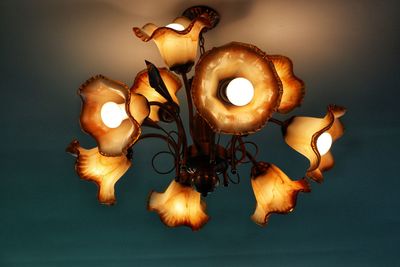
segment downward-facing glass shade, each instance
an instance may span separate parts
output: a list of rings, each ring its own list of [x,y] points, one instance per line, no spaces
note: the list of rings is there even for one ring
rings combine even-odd
[[[154,89],[150,85],[149,80],[149,76],[147,70],[143,70],[137,74],[133,85],[131,89],[130,89],[132,94],[140,94],[146,97],[149,102],[156,102],[165,103],[167,100]],[[164,68],[159,68],[158,70],[165,85],[174,102],[180,104],[176,94],[182,86],[182,84],[179,78],[171,72]],[[158,112],[160,107],[153,105],[150,108],[149,118],[157,123],[160,120]]]
[[[254,194],[257,202],[255,211],[251,218],[256,223],[263,226],[266,224],[271,213],[286,213],[290,212],[294,209],[298,192],[309,192],[310,190],[307,181],[303,179],[296,181],[292,180],[275,165],[263,162],[259,162],[257,167],[253,167],[252,172],[251,182]]]
[[[248,44],[233,42],[221,47],[215,48],[205,53],[200,59],[196,66],[195,75],[192,86],[192,91],[193,101],[199,113],[209,124],[214,131],[219,132],[238,135],[251,133],[261,129],[279,105],[282,92],[282,86],[271,61],[266,57],[264,53],[256,47]],[[221,98],[220,91],[225,83],[236,78],[243,78],[248,80],[254,89],[254,95],[248,104],[242,106],[238,105],[233,105]],[[246,87],[241,87],[242,92],[235,92],[246,94]]]
[[[80,119],[82,129],[95,138],[101,154],[107,156],[119,156],[126,154],[127,150],[138,138],[141,132],[140,124],[149,113],[149,109],[147,101],[144,96],[138,95],[130,94],[127,86],[120,82],[112,80],[100,75],[90,79],[81,86],[79,91],[82,101],[82,109]],[[113,117],[117,114],[108,114],[117,106],[119,109],[117,118]],[[111,110],[103,107],[108,103],[112,103],[113,108]],[[131,111],[134,105],[134,112]]]
[[[345,114],[345,109],[337,106],[331,105],[328,109],[326,116],[323,118],[301,117],[293,117],[284,128],[284,137],[287,144],[310,160],[310,165],[306,175],[318,182],[322,182],[323,178],[322,172],[328,170],[333,167],[334,161],[333,157],[330,151],[331,144],[343,135],[344,128],[339,118]]]
[[[203,14],[192,21],[185,17],[178,17],[172,23],[165,26],[159,27],[154,24],[150,23],[147,24],[141,28],[134,27],[133,30],[137,37],[146,42],[153,40],[156,44],[162,57],[169,68],[172,69],[178,68],[183,65],[192,65],[195,61],[198,48],[199,35],[203,28],[207,27],[207,28],[211,27],[209,18],[208,18],[207,14]]]
[[[98,148],[89,149],[85,149],[80,146],[78,141],[73,141],[67,149],[67,151],[73,154],[77,157],[75,168],[79,176],[83,179],[95,182],[98,187],[98,199],[101,204],[114,204],[116,199],[115,198],[114,187],[116,183],[124,173],[128,170],[131,165],[130,160],[124,155],[116,157],[107,157],[100,154]]]
[[[209,218],[205,212],[206,207],[205,204],[201,199],[200,193],[199,193],[190,187],[181,185],[179,182],[172,181],[165,192],[163,193],[152,192],[149,198],[148,209],[152,211],[156,211],[159,215],[163,223],[171,227],[175,227],[184,225],[192,228],[192,230],[198,230],[207,222]]]

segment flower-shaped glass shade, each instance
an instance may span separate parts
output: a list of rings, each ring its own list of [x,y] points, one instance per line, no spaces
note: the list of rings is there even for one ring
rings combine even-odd
[[[106,156],[120,156],[127,153],[127,149],[139,138],[141,131],[140,124],[149,113],[149,108],[148,103],[144,96],[131,94],[130,96],[128,87],[123,83],[112,80],[100,75],[90,79],[80,87],[79,92],[83,102],[80,120],[82,129],[95,138],[99,148],[100,153]],[[122,106],[122,118],[120,123],[117,127],[110,128],[104,120],[104,112],[103,106],[110,102]]]
[[[114,157],[107,157],[100,154],[97,147],[89,150],[80,147],[79,142],[74,140],[67,149],[67,151],[77,156],[75,168],[79,176],[83,179],[95,182],[98,186],[98,199],[100,203],[110,205],[115,203],[114,187],[116,183],[124,173],[128,170],[131,165],[131,163],[125,155]]]
[[[149,102],[156,102],[165,103],[167,100],[154,89],[150,85],[149,80],[149,76],[147,70],[143,70],[137,74],[133,85],[131,89],[131,93],[140,94],[146,97]],[[165,84],[168,91],[172,98],[175,103],[180,104],[176,95],[178,91],[182,86],[181,82],[178,77],[171,72],[164,68],[160,68],[159,71],[162,79]],[[154,105],[150,107],[150,113],[149,118],[156,122],[160,120],[158,113],[159,107]]]
[[[305,93],[304,86],[304,82],[295,76],[293,70],[293,65],[292,61],[288,58],[284,56],[274,55],[272,56],[268,55],[268,57],[272,62],[282,83],[283,88],[283,92],[281,101],[277,112],[284,113],[288,113],[296,107],[300,105],[303,99]]]
[[[152,192],[149,198],[148,207],[149,211],[156,211],[159,215],[163,223],[170,227],[175,227],[184,225],[192,228],[192,230],[198,230],[208,221],[209,217],[205,212],[206,206],[202,200],[200,194],[191,187],[184,186],[173,180],[164,193]]]
[[[133,118],[135,120],[141,125],[145,119],[149,116],[150,112],[150,109],[148,101],[145,96],[131,92],[130,94],[130,98],[128,104],[128,114],[130,114]]]
[[[210,28],[211,26],[210,21],[206,13],[191,21],[185,17],[179,17],[174,20],[173,23],[182,25],[184,29],[181,31],[173,29],[169,27],[159,27],[151,23],[147,24],[141,28],[134,27],[133,30],[136,36],[143,41],[147,42],[151,40],[154,40],[167,66],[171,69],[178,66],[189,64],[193,64],[196,58],[198,47],[198,42],[200,33],[204,27]]]
[[[196,71],[192,86],[192,94],[194,103],[199,113],[209,124],[214,131],[231,134],[247,134],[261,129],[279,105],[282,93],[282,85],[279,79],[271,61],[266,57],[264,53],[256,47],[248,44],[233,42],[218,48],[214,48],[203,55],[200,59],[196,66]],[[236,106],[226,101],[221,98],[221,83],[228,80],[239,78],[244,78],[251,82],[254,89],[254,95],[250,102],[243,106]]]
[[[345,129],[339,119],[345,113],[345,109],[342,107],[331,105],[327,108],[327,113],[324,118],[302,117],[294,117],[287,122],[287,124],[283,130],[285,141],[288,145],[309,159],[310,163],[310,166],[307,171],[307,176],[318,182],[322,182],[323,179],[322,172],[333,167],[334,163],[334,160],[328,148],[325,154],[321,156],[317,143],[320,136],[325,133],[329,134],[332,143],[333,142],[342,136]]]
[[[275,165],[263,162],[259,162],[257,167],[253,167],[252,173],[257,173],[252,175],[251,182],[254,194],[257,202],[255,212],[251,217],[254,222],[262,226],[265,226],[271,213],[280,213],[282,214],[291,212],[294,208],[296,204],[296,200],[298,192],[309,192],[310,190],[307,181],[303,179],[297,181],[293,181]],[[258,168],[258,171],[254,172],[254,168]]]

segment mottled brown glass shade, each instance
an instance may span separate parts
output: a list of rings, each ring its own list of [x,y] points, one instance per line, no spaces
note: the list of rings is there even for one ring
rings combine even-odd
[[[307,171],[306,175],[314,180],[318,182],[322,182],[323,178],[322,172],[331,169],[334,164],[334,160],[330,151],[321,157],[320,153],[317,148],[317,139],[325,132],[330,134],[333,142],[342,136],[344,131],[343,125],[340,121],[339,118],[345,114],[345,109],[342,107],[331,105],[327,109],[327,113],[324,118],[302,117],[294,117],[288,121],[286,126],[284,128],[284,138],[286,143],[295,150],[309,159],[310,165]]]
[[[283,113],[287,113],[297,107],[301,105],[305,92],[304,86],[304,82],[300,79],[295,76],[293,70],[293,64],[291,60],[285,56],[275,55],[272,56],[268,55],[267,57],[271,60],[280,79],[282,83],[283,91],[281,101],[278,108],[278,112]]]
[[[253,45],[235,42],[207,51],[200,59],[196,66],[195,75],[192,86],[192,93],[193,101],[199,113],[209,124],[212,129],[217,132],[240,135],[255,132],[261,129],[279,105],[282,93],[282,85],[272,63],[264,53]],[[235,106],[223,100],[220,96],[220,85],[223,81],[232,79],[242,77],[250,81],[254,88],[254,96],[250,103],[244,106]]]
[[[128,114],[129,114],[141,125],[145,119],[149,116],[150,112],[150,108],[149,103],[145,96],[131,92],[129,101],[128,106]]]
[[[141,28],[134,27],[133,30],[136,36],[145,42],[152,40],[155,42],[163,59],[168,67],[172,69],[177,66],[189,64],[193,64],[196,58],[198,47],[199,35],[203,28],[210,28],[211,26],[209,18],[206,13],[191,21],[185,17],[178,17],[173,22],[183,26],[185,30],[179,31],[166,27],[159,27],[152,23],[148,23]]]
[[[109,79],[103,76],[99,75],[90,79],[81,86],[79,91],[82,101],[82,107],[80,121],[82,129],[96,139],[100,153],[105,156],[120,156],[127,153],[127,149],[137,140],[141,132],[140,123],[149,113],[149,107],[145,97],[138,95],[130,95],[128,87],[123,83]],[[101,110],[103,105],[108,102],[113,102],[117,104],[125,104],[125,108],[128,118],[122,121],[121,125],[116,128],[110,128],[105,125],[101,117]]]
[[[154,89],[150,85],[149,80],[149,76],[147,70],[143,70],[137,74],[133,85],[131,89],[131,93],[140,94],[146,97],[149,102],[156,102],[165,103],[167,100]],[[172,98],[175,103],[179,104],[179,101],[176,95],[178,91],[182,86],[182,84],[179,78],[171,72],[164,68],[160,68],[159,71],[162,79],[165,84],[168,91]],[[150,113],[149,118],[157,123],[160,119],[158,113],[159,107],[154,105],[150,107]]]
[[[89,149],[85,149],[80,146],[78,141],[74,140],[67,149],[67,151],[77,156],[75,168],[78,175],[83,179],[95,182],[98,187],[98,199],[100,203],[110,205],[115,203],[115,198],[114,187],[116,183],[124,173],[128,170],[131,165],[130,160],[124,155],[116,157],[107,157],[100,154],[98,148]]]
[[[310,190],[307,180],[303,179],[296,181],[292,180],[275,165],[263,162],[259,162],[257,167],[253,167],[251,181],[254,194],[257,202],[255,211],[251,217],[254,222],[262,226],[265,226],[271,213],[278,213],[283,214],[291,212],[295,206],[298,192],[309,192]],[[257,172],[253,168],[258,168]]]
[[[159,214],[160,218],[164,224],[170,227],[187,226],[194,230],[198,230],[208,221],[209,217],[205,212],[206,206],[202,200],[200,194],[192,188],[187,186],[184,186],[179,183],[172,181],[165,192],[163,193],[152,192],[149,197],[148,208],[151,211],[155,211]]]

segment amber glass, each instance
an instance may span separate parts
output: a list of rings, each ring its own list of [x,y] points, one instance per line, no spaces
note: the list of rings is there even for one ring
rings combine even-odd
[[[278,108],[278,112],[283,113],[288,113],[296,107],[301,105],[305,92],[304,86],[304,82],[300,79],[296,77],[293,71],[293,64],[291,60],[285,56],[275,55],[272,56],[268,55],[267,57],[271,60],[280,79],[282,83],[283,91],[282,98]]]
[[[259,162],[257,167],[253,167],[252,172],[251,182],[254,194],[257,202],[255,211],[251,217],[254,222],[262,226],[265,226],[271,213],[286,213],[290,212],[294,209],[298,192],[308,192],[310,191],[308,183],[304,178],[297,181],[292,180],[275,165],[263,162]]]
[[[67,151],[77,156],[75,168],[79,176],[83,179],[95,182],[98,187],[98,199],[100,203],[110,205],[115,203],[115,198],[114,187],[116,183],[129,168],[131,164],[130,160],[125,155],[116,157],[107,157],[100,154],[98,148],[89,149],[85,149],[80,146],[78,141],[74,140],[67,149]]]
[[[282,85],[279,79],[271,61],[266,57],[264,52],[252,45],[237,42],[233,42],[221,47],[215,48],[205,53],[200,59],[196,66],[195,75],[192,86],[192,94],[194,103],[199,113],[209,124],[214,131],[219,132],[238,135],[252,133],[261,129],[279,105],[282,93]],[[242,77],[250,81],[254,88],[254,97],[246,106],[237,106],[233,105],[221,98],[221,85],[224,81],[232,79]]]
[[[140,124],[149,113],[149,107],[145,97],[138,95],[130,95],[128,87],[122,83],[99,75],[90,79],[81,86],[79,90],[82,101],[82,109],[80,119],[82,129],[95,138],[99,148],[100,153],[106,156],[120,156],[127,153],[127,149],[137,140],[141,132]],[[123,120],[119,127],[115,128],[110,128],[105,125],[101,117],[101,110],[103,105],[108,102],[113,102],[117,104],[125,104],[126,107],[127,119]]]
[[[319,136],[326,132],[331,135],[333,142],[342,136],[344,131],[343,125],[340,121],[339,118],[345,114],[345,109],[342,107],[331,105],[327,108],[327,113],[324,118],[302,117],[294,117],[288,121],[284,129],[284,134],[285,142],[291,147],[309,159],[310,165],[307,171],[306,175],[318,182],[322,182],[323,178],[322,172],[331,169],[334,164],[334,159],[330,152],[321,157],[320,153],[317,148],[317,141]]]
[[[183,26],[185,30],[179,31],[164,26],[159,27],[152,23],[148,23],[141,28],[134,27],[133,30],[137,37],[146,42],[153,40],[156,44],[162,57],[169,68],[172,69],[182,65],[191,64],[195,63],[198,48],[199,36],[203,28],[207,27],[211,27],[209,18],[208,18],[207,14],[203,14],[192,21],[185,17],[178,17],[173,22]]]
[[[145,119],[149,116],[150,112],[150,107],[147,99],[143,95],[132,93],[130,93],[130,96],[129,101],[127,104],[127,108],[128,114],[129,114],[141,125]]]
[[[205,213],[206,207],[205,203],[201,199],[200,193],[199,193],[190,187],[181,185],[179,182],[172,181],[165,192],[163,193],[152,192],[149,198],[148,207],[149,211],[156,211],[159,215],[163,223],[170,227],[175,227],[184,225],[196,230],[200,229],[209,219],[208,215]]]
[[[146,69],[137,74],[133,85],[131,89],[131,93],[140,94],[146,97],[149,102],[156,102],[165,103],[167,100],[162,96],[153,88],[150,86],[148,73]],[[165,84],[168,91],[172,98],[175,103],[180,104],[176,94],[182,86],[182,84],[179,78],[171,72],[164,68],[160,68],[159,71],[162,79]],[[153,105],[150,107],[150,111],[149,118],[157,123],[160,119],[158,113],[160,107]]]

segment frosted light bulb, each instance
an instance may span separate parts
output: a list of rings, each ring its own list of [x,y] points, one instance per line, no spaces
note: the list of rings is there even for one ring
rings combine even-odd
[[[231,104],[235,105],[236,106],[244,106],[251,102],[254,96],[254,88],[251,82],[244,78],[240,77],[234,79],[230,81],[226,88],[226,96]]]
[[[318,137],[317,142],[317,149],[321,156],[325,155],[329,150],[332,144],[332,138],[330,134],[326,132],[324,132]]]
[[[118,104],[114,102],[107,102],[102,106],[101,111],[101,118],[103,122],[107,127],[112,128],[116,128],[120,126],[123,120],[124,120],[128,117],[125,110],[125,104]]]
[[[165,26],[165,27],[173,29],[178,31],[182,31],[186,29],[185,28],[183,25],[176,23],[172,23]]]

